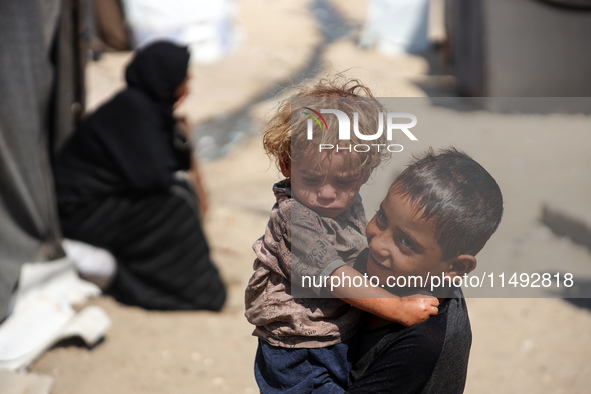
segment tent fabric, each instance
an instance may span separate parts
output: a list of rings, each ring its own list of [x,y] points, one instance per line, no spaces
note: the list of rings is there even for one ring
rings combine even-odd
[[[77,2],[73,0],[22,1],[18,0],[0,0],[0,35],[2,39],[0,46],[0,90],[3,100],[0,110],[0,321],[6,316],[11,296],[17,284],[21,266],[24,262],[53,260],[64,256],[58,222],[50,162],[51,145],[50,132],[53,136],[69,134],[76,113],[70,112],[76,96],[68,96],[69,89],[59,87],[52,58],[57,59],[67,48],[73,53],[78,53],[79,47],[71,48],[78,38],[75,30],[58,29],[58,21],[76,17]],[[69,75],[68,64],[81,58],[77,55],[59,62],[59,75]],[[61,105],[56,105],[55,97],[64,99]],[[72,83],[81,92],[79,79]],[[53,123],[54,120],[67,118],[71,121]],[[66,111],[62,118],[55,110]],[[62,40],[55,40],[56,34],[61,34]]]

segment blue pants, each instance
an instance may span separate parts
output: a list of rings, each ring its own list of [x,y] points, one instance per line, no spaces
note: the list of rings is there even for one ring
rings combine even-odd
[[[353,359],[352,349],[353,338],[338,344],[323,348],[285,348],[270,345],[260,338],[255,361],[255,378],[262,393],[285,393],[296,394],[319,393],[344,393],[347,386]]]

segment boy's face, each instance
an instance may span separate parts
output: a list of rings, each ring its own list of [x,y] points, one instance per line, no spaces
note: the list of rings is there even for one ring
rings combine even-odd
[[[291,179],[292,191],[297,199],[304,205],[322,216],[334,218],[352,206],[358,196],[360,188],[369,178],[369,172],[360,170],[356,164],[358,159],[347,152],[327,154],[320,159],[320,165],[315,167],[313,155],[308,155],[296,162],[292,162],[289,168],[284,164],[280,166],[283,174]]]
[[[438,243],[433,224],[420,217],[422,212],[416,212],[410,200],[391,190],[380,206],[379,210],[369,223],[366,232],[368,240],[370,253],[368,258],[367,269],[369,275],[378,277],[382,285],[391,285],[387,282],[388,277],[411,276],[421,276],[425,281],[428,274],[440,276],[443,272],[448,278],[470,272],[477,265],[474,256],[462,255],[446,261],[442,260],[442,249]]]

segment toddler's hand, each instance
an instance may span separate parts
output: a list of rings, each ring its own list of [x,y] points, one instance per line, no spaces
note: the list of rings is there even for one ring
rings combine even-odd
[[[439,301],[437,298],[424,295],[416,295],[418,296],[407,297],[398,299],[398,306],[399,310],[398,315],[397,322],[407,327],[426,321],[429,317],[438,314],[438,309]]]

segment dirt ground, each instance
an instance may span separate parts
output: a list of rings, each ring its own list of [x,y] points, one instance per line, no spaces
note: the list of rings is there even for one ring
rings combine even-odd
[[[205,222],[214,257],[229,287],[229,299],[222,313],[198,312],[152,312],[120,305],[107,296],[91,301],[109,314],[114,323],[105,340],[91,350],[73,345],[58,346],[45,354],[34,365],[32,371],[54,377],[54,394],[85,393],[258,393],[252,370],[257,340],[251,336],[252,328],[243,317],[243,291],[252,272],[252,242],[262,234],[274,199],[269,187],[279,179],[279,174],[262,150],[258,125],[255,121],[252,136],[223,159],[202,164],[203,176],[209,192],[210,206]],[[468,299],[473,336],[466,393],[586,393],[591,385],[591,312],[559,299]],[[218,63],[192,66],[192,94],[179,110],[194,124],[237,109],[270,88],[287,85],[292,75],[306,65],[322,38],[306,1],[272,0],[243,0],[239,2],[238,23],[241,30],[241,42],[235,51]],[[454,82],[450,77],[430,75],[438,65],[437,57],[410,56],[386,57],[372,50],[361,51],[355,46],[356,32],[325,46],[318,77],[346,70],[348,76],[361,78],[379,96],[413,97],[449,91]],[[121,70],[130,54],[106,54],[101,60],[88,66],[89,107],[94,107],[122,86]],[[348,2],[338,1],[339,10],[353,25],[361,26],[365,17],[366,1]],[[254,118],[262,122],[277,100],[272,98],[254,106]],[[590,260],[588,250],[567,243],[563,256]]]

